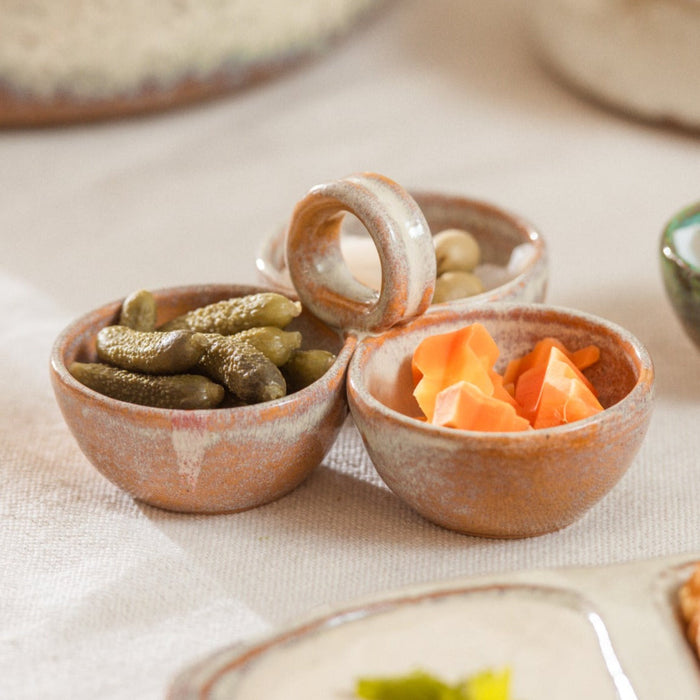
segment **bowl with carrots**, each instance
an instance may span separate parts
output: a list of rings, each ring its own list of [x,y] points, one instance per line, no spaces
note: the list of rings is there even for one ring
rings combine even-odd
[[[472,309],[432,312],[379,336],[363,338],[351,359],[348,371],[348,396],[351,412],[378,473],[394,493],[417,512],[438,525],[467,534],[500,538],[530,537],[554,531],[573,523],[608,493],[628,469],[643,441],[652,413],[654,374],[651,358],[641,343],[624,329],[604,319],[573,310],[538,304],[491,304]]]

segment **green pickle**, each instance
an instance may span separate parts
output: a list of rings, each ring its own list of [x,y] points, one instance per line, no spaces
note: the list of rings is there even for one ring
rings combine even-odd
[[[173,319],[162,326],[161,330],[188,329],[204,333],[218,333],[222,335],[230,335],[256,326],[272,326],[284,328],[301,313],[301,304],[291,300],[280,294],[272,292],[264,292],[225,300],[195,309]]]
[[[152,293],[147,290],[138,290],[126,297],[122,304],[119,321],[119,324],[139,331],[150,331],[154,330],[156,326],[157,308],[155,299]]]
[[[295,331],[286,331],[274,326],[262,326],[244,330],[230,336],[240,341],[247,341],[259,350],[272,362],[278,367],[288,362],[295,350],[301,348],[302,338],[301,332]]]
[[[135,330],[126,326],[108,326],[99,331],[96,341],[96,346],[99,359],[123,369],[150,374],[176,374],[184,372],[194,367],[203,354],[204,346],[202,336],[192,331],[182,330],[164,332]]]
[[[149,375],[137,373],[100,363],[89,363],[73,362],[69,369],[70,373],[79,381],[93,390],[112,398],[140,405],[162,408],[185,409],[205,409],[217,407],[224,399],[225,391],[222,386],[201,375],[188,374],[170,375]]]
[[[278,367],[250,342],[231,336],[208,334],[204,336],[207,340],[205,351],[197,367],[214,380],[223,383],[229,391],[246,403],[250,404],[268,401],[283,397],[286,393],[286,382]]]
[[[317,349],[311,350],[295,350],[291,355],[289,361],[282,366],[281,370],[291,391],[297,391],[309,385],[321,377],[329,369],[336,359],[335,355],[328,351]]]
[[[157,307],[153,295],[146,290],[137,290],[124,299],[118,324],[102,328],[96,336],[97,363],[72,363],[70,373],[85,385],[110,397],[142,405],[171,408],[195,408],[232,407],[270,401],[307,386],[325,373],[335,360],[335,354],[321,350],[301,350],[302,333],[283,329],[301,313],[301,304],[275,292],[263,292],[225,300],[191,310],[156,329]]]

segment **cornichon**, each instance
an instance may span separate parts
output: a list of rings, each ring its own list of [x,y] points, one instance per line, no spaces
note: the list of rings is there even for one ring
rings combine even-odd
[[[201,375],[187,374],[165,376],[141,374],[99,363],[89,363],[73,362],[69,369],[70,373],[79,381],[93,390],[115,399],[152,407],[182,409],[204,409],[216,407],[224,398],[225,392],[222,386]]]
[[[278,367],[288,362],[294,351],[301,347],[302,339],[301,333],[297,331],[285,331],[275,326],[262,326],[241,331],[229,337],[242,341],[247,341],[259,350]]]
[[[324,350],[315,349],[311,350],[294,350],[288,362],[283,365],[281,369],[290,390],[296,391],[309,385],[321,377],[331,366],[336,358],[334,354]]]
[[[181,330],[164,332],[135,330],[126,326],[106,326],[100,330],[96,339],[97,354],[100,359],[123,369],[151,374],[178,374],[191,369],[200,359],[204,350],[203,335],[187,330]]]
[[[238,339],[234,336],[209,334],[202,336],[207,339],[204,353],[197,367],[214,380],[222,383],[234,394],[246,403],[252,404],[280,398],[286,394],[286,381],[277,366],[248,341]]]
[[[263,292],[240,297],[233,298],[214,303],[195,309],[175,318],[162,326],[162,330],[188,329],[205,333],[218,333],[222,335],[228,335],[257,326],[273,326],[284,329],[301,311],[301,304],[291,300],[280,294],[272,292]]]
[[[157,309],[155,299],[152,293],[147,290],[139,290],[126,297],[122,304],[119,321],[119,324],[140,331],[150,331],[154,330],[156,325]]]

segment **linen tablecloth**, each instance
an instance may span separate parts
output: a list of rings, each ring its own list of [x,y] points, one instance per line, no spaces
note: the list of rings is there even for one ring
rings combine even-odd
[[[65,128],[0,133],[0,467],[2,471],[0,557],[0,698],[159,698],[180,669],[222,646],[258,636],[317,608],[407,584],[461,576],[573,564],[597,565],[700,550],[700,354],[685,336],[663,292],[657,256],[660,227],[678,209],[700,198],[700,141],[697,136],[638,123],[590,104],[558,83],[537,61],[515,0],[396,2],[324,57],[290,73],[215,102],[152,117]],[[351,422],[321,466],[297,490],[279,501],[238,515],[196,516],[166,512],[135,502],[98,474],[82,455],[61,418],[48,381],[48,356],[56,335],[74,317],[136,289],[208,282],[256,282],[255,257],[263,239],[285,222],[295,202],[314,184],[366,170],[381,172],[410,189],[450,192],[493,202],[530,219],[545,236],[551,257],[548,302],[589,311],[625,326],[646,344],[656,364],[656,409],[644,445],[621,483],[583,518],[563,531],[533,539],[498,541],[460,535],[432,525],[403,505],[379,480]]]

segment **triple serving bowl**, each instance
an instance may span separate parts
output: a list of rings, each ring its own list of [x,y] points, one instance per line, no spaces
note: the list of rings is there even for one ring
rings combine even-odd
[[[305,311],[295,321],[308,347],[323,347],[338,355],[326,374],[308,387],[277,400],[249,406],[188,411],[137,406],[100,395],[75,380],[67,369],[73,361],[94,361],[96,332],[117,319],[121,302],[110,303],[73,322],[57,339],[51,354],[51,376],[58,404],[83,453],[104,476],[141,502],[180,512],[212,513],[241,511],[267,503],[288,494],[322,462],[350,411],[378,473],[398,497],[429,520],[462,533],[507,538],[538,535],[567,526],[598,502],[625,473],[642,443],[652,412],[654,373],[651,359],[642,344],[625,329],[598,317],[541,304],[546,284],[545,246],[539,234],[526,223],[488,204],[436,195],[412,196],[389,178],[367,172],[314,187],[297,204],[285,233],[284,264],[291,287],[271,276],[266,287],[210,285],[156,291],[161,322],[213,301],[258,291],[285,291],[299,298]],[[503,361],[527,351],[543,335],[555,335],[572,350],[594,343],[601,348],[601,360],[589,374],[605,409],[595,416],[563,426],[522,433],[488,433],[441,428],[417,420],[411,397],[410,356],[422,337],[481,321],[499,344]],[[526,266],[510,281],[477,297],[430,306],[436,277],[432,233],[447,227],[469,228],[479,238],[484,254],[506,262],[510,250],[526,242],[533,247]],[[381,265],[382,281],[378,291],[359,282],[349,269],[341,251],[344,214],[357,218],[374,242]]]

